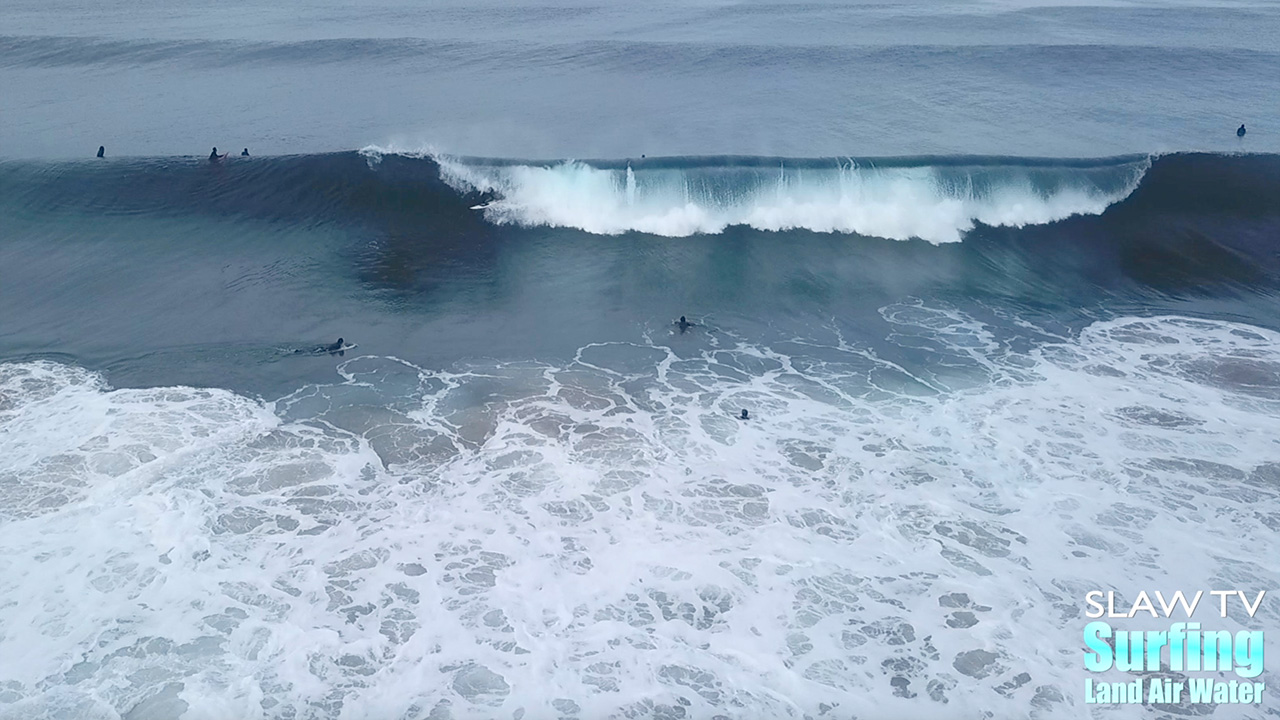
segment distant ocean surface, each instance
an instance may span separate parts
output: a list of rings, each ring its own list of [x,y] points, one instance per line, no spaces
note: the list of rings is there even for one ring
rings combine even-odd
[[[576,0],[547,4],[508,0],[252,2],[6,0],[0,34],[0,82],[5,95],[0,157],[86,158],[104,144],[111,156],[208,155],[210,146],[277,155],[379,146],[493,157],[553,158],[732,155],[799,157],[949,155],[1092,157],[1171,151],[1280,152],[1280,100],[1275,79],[1280,73],[1280,6],[1268,0],[1172,0],[1141,2],[1063,0],[780,2],[687,1],[626,4]],[[1256,128],[1243,144],[1233,134],[1240,123]]]
[[[311,4],[21,2],[0,10],[0,718],[248,719],[1113,718],[1158,715],[1133,706],[1084,704],[1086,674],[1081,640],[1087,591],[1274,590],[1280,583],[1280,6],[1270,2],[1045,3]],[[1266,600],[1256,615],[1205,620],[1206,629],[1280,630],[1280,606]],[[1270,693],[1261,705],[1218,706],[1213,718],[1262,718],[1275,711]]]

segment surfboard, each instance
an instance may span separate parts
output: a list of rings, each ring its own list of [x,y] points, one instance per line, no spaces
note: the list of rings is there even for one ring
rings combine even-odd
[[[282,349],[282,351],[292,355],[312,355],[321,356],[327,354],[335,354],[344,352],[358,347],[358,344],[346,344],[341,347],[336,349],[330,349],[325,346],[315,346],[308,348]]]

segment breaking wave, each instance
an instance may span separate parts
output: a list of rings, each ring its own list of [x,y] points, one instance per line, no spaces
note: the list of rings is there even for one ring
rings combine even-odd
[[[1071,163],[1017,159],[894,159],[864,162],[856,159],[798,160],[759,158],[712,158],[614,163],[563,162],[552,164],[520,164],[438,158],[442,179],[457,191],[489,193],[495,198],[481,208],[490,222],[528,226],[570,227],[601,234],[636,232],[672,237],[718,233],[737,225],[768,231],[805,230],[900,239],[920,238],[934,243],[957,242],[977,224],[1017,227],[1050,223],[1076,215],[1098,215],[1134,191],[1151,164],[1146,156]]]
[[[370,146],[357,152],[237,159],[213,166],[203,158],[128,158],[95,162],[0,162],[0,204],[16,206],[22,213],[68,211],[98,215],[225,215],[314,226],[320,224],[432,227],[451,236],[489,226],[565,228],[606,235],[637,233],[673,237],[721,233],[736,227],[768,231],[797,230],[938,243],[959,242],[977,228],[1034,228],[1101,219],[1103,224],[1171,228],[1194,224],[1198,233],[1209,233],[1217,222],[1274,222],[1280,195],[1280,158],[1273,155],[1184,154],[1086,159],[987,157],[832,158],[688,157],[649,159],[533,161],[403,153]],[[1092,233],[1072,233],[1075,242],[1087,242]]]

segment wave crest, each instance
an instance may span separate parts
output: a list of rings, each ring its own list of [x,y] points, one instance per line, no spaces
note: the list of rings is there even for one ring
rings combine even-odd
[[[486,219],[499,224],[576,228],[601,235],[638,232],[671,237],[720,233],[732,226],[746,226],[766,231],[803,230],[903,239],[919,238],[934,243],[957,242],[977,224],[1016,227],[1048,223],[1083,214],[1099,214],[1134,191],[1151,165],[1150,157],[1104,161],[1089,165],[1021,162],[960,164],[911,164],[901,161],[880,163],[843,159],[823,161],[731,162],[692,165],[668,160],[627,162],[623,165],[570,161],[549,164],[497,162],[436,156],[443,180],[457,191],[491,193],[492,201],[482,206]]]

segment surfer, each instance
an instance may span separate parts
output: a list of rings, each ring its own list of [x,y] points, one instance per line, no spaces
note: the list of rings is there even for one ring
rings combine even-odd
[[[1236,132],[1237,137],[1243,138],[1246,133],[1246,129],[1243,123]]]
[[[687,321],[686,317],[682,315],[676,323],[682,335],[690,328],[698,326],[694,323]]]
[[[241,154],[242,157],[249,157],[249,152],[247,148],[248,147],[244,148]]]
[[[344,338],[338,338],[336,342],[324,345],[312,346],[306,349],[296,349],[292,352],[296,355],[299,354],[310,354],[319,355],[325,353],[331,354],[344,355],[346,350],[355,346],[346,346]]]
[[[219,155],[217,152],[217,148],[213,147],[209,160],[212,162],[214,162],[227,157],[226,153]]]
[[[104,158],[105,152],[105,146],[99,146],[96,157],[99,158]]]
[[[750,420],[748,409],[742,409],[740,414],[739,419],[744,420]]]

